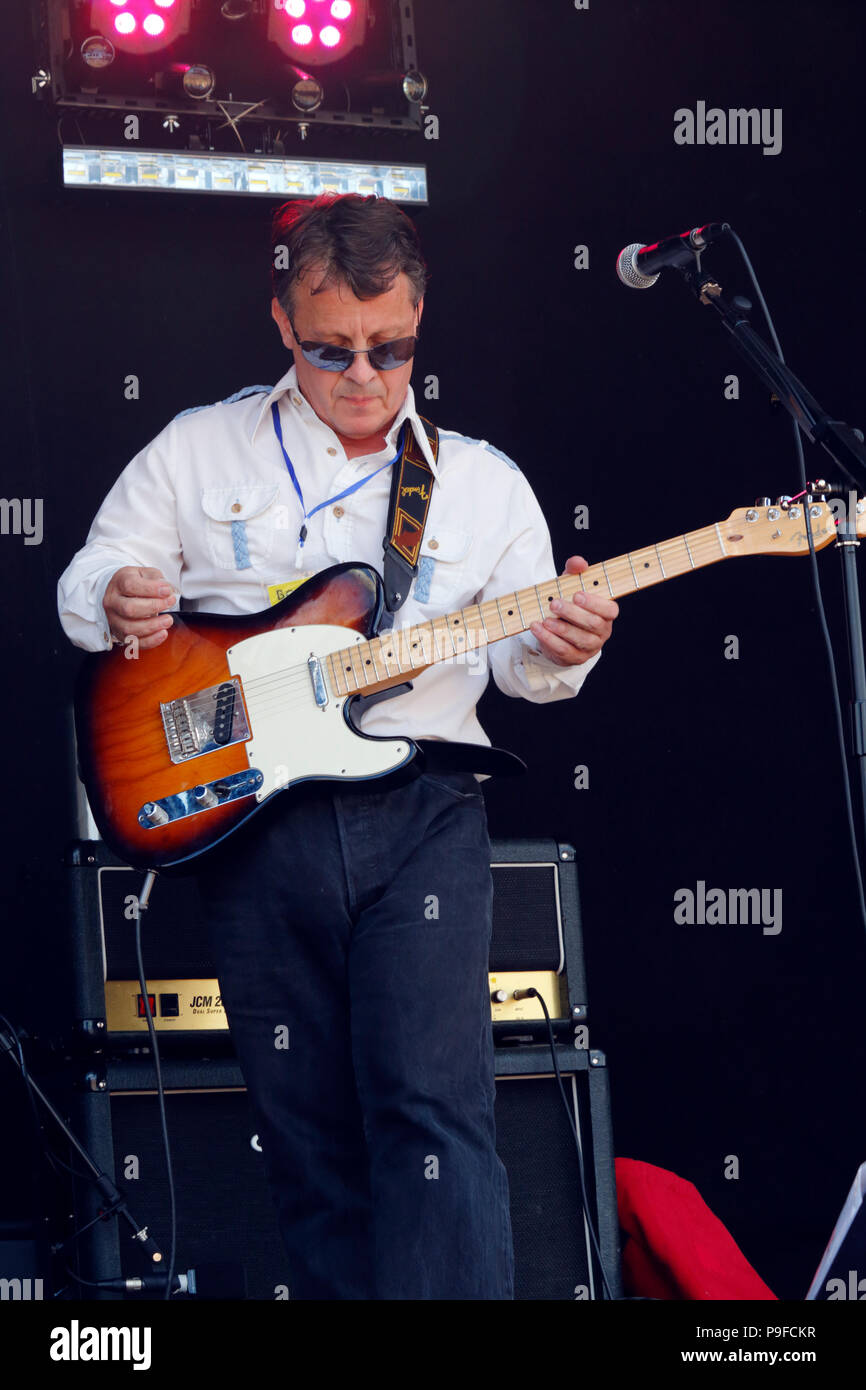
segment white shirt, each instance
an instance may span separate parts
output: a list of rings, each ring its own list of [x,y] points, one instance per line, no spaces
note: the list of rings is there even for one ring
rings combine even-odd
[[[438,463],[434,464],[425,432],[418,419],[411,385],[381,452],[348,460],[338,437],[301,395],[293,366],[274,388],[248,388],[229,400],[179,415],[128,464],[98,510],[84,547],[77,552],[58,583],[58,610],[65,633],[76,645],[95,652],[112,645],[102,600],[113,573],[127,565],[158,568],[181,597],[180,610],[235,614],[254,613],[269,606],[268,588],[347,560],[369,563],[381,573],[392,468],[375,471],[395,455],[400,427],[407,418],[436,476],[417,576],[393,626],[404,627],[553,578],[556,573],[548,529],[530,486],[515,464],[487,443],[441,429]],[[541,703],[575,695],[598,656],[579,666],[561,667],[539,652],[532,633],[523,633],[429,668],[413,679],[413,689],[368,708],[361,721],[365,733],[490,743],[474,713],[491,671],[502,692]],[[307,511],[367,476],[365,486],[310,516],[305,545],[297,544],[304,515],[275,434],[270,405],[278,401],[284,443],[302,490]]]

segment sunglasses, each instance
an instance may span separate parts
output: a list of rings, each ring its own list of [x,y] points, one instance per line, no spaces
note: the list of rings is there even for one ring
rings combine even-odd
[[[389,371],[406,364],[414,357],[418,334],[378,344],[368,349],[354,350],[326,343],[301,340],[293,323],[292,330],[301,352],[306,361],[320,369],[333,372],[344,372],[350,368],[356,355],[367,354],[371,367],[378,371]]]

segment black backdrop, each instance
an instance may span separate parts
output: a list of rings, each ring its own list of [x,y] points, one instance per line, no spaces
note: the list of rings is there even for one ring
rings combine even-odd
[[[768,0],[695,7],[682,0],[593,0],[580,11],[568,0],[415,0],[418,49],[440,138],[382,136],[344,145],[347,156],[427,161],[431,204],[416,215],[433,274],[414,384],[435,373],[441,394],[426,409],[442,426],[492,440],[527,472],[549,521],[558,565],[576,551],[596,560],[718,520],[760,495],[797,491],[791,430],[741,364],[721,328],[672,275],[644,296],[621,287],[612,270],[620,247],[723,217],[740,231],[755,263],[789,361],[832,412],[863,426],[862,10],[856,0]],[[540,709],[488,691],[481,710],[489,733],[531,764],[523,783],[487,786],[492,834],[551,834],[577,845],[587,940],[592,1042],[610,1058],[617,1153],[664,1166],[692,1180],[778,1295],[802,1298],[866,1144],[861,1098],[866,950],[853,892],[829,689],[806,561],[757,559],[727,564],[625,600],[613,639],[577,701]],[[54,586],[122,465],[179,410],[279,376],[289,363],[268,318],[268,200],[61,189],[55,118],[29,94],[34,60],[25,5],[2,20],[3,495],[44,498],[43,544],[1,536],[5,673],[2,886],[6,909],[0,1006],[24,1025],[63,1017],[57,962],[66,925],[59,861],[71,830],[66,719],[77,656],[56,624]],[[759,925],[685,926],[674,922],[674,892],[704,880],[709,887],[782,889],[783,931],[766,936]],[[782,149],[675,144],[674,110],[706,106],[782,108]],[[818,557],[843,669],[838,562],[831,550]],[[711,263],[729,292],[749,290],[733,248],[718,247]],[[140,377],[140,400],[123,397],[128,373]],[[726,374],[739,375],[739,399],[724,398]],[[589,529],[574,530],[575,506],[589,507]],[[574,767],[589,767],[589,787],[574,788]],[[826,471],[825,456],[808,451],[810,473]],[[724,659],[728,636],[739,638],[739,660]],[[588,269],[574,268],[577,245],[588,247]]]

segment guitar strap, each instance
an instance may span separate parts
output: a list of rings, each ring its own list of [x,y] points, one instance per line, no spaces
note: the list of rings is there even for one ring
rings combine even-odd
[[[430,505],[434,476],[417,442],[409,420],[405,422],[402,454],[393,471],[386,534],[383,541],[384,555],[383,571],[386,605],[390,616],[405,602],[418,569],[419,556]],[[428,739],[417,741],[420,757],[416,759],[409,775],[414,776],[423,771],[433,773],[463,772],[514,775],[527,770],[523,761],[505,750],[482,745]],[[409,684],[386,689],[370,696],[356,698],[354,703],[359,713],[370,704],[412,689]],[[425,430],[434,460],[438,460],[439,435],[436,426],[423,417],[418,416]]]
[[[404,424],[404,442],[401,456],[393,470],[386,534],[383,540],[384,553],[383,574],[387,609],[392,614],[400,608],[407,598],[413,580],[417,574],[420,551],[430,505],[434,476],[420,448],[409,420]],[[419,416],[429,442],[434,461],[438,459],[439,432],[434,424]]]

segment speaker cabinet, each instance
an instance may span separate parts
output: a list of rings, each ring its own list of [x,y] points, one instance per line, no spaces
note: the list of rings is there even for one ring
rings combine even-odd
[[[588,1225],[593,1224],[611,1296],[622,1297],[619,1238],[608,1078],[604,1053],[557,1046],[556,1055],[565,1098],[576,1131],[577,1145],[569,1123],[548,1046],[497,1049],[496,1055],[496,1109],[497,1149],[509,1176],[515,1263],[515,1300],[593,1300],[607,1297]],[[582,1154],[588,1210],[583,1207],[576,1146]]]
[[[620,1288],[614,1166],[605,1057],[580,1045],[588,1011],[574,849],[551,839],[495,840],[490,847],[494,891],[490,973],[496,1066],[498,1146],[510,1180],[517,1299],[583,1300],[605,1297],[596,1254],[589,1238],[587,1214],[597,1231],[604,1269],[615,1297]],[[281,1298],[291,1288],[241,1075],[234,1058],[195,884],[191,877],[159,877],[141,933],[148,988],[159,1034],[178,1212],[177,1270],[232,1266],[245,1272],[234,1297]],[[99,1164],[114,1177],[138,1222],[148,1224],[164,1251],[168,1240],[167,1189],[154,1075],[135,961],[133,924],[143,875],[116,860],[99,841],[77,841],[69,848],[73,1034],[79,1042],[79,1084],[74,1104],[78,1128]],[[150,1273],[123,1225],[99,1220],[100,1200],[87,1182],[76,1188],[76,1225],[92,1224],[78,1252],[80,1278],[95,1281]],[[548,1005],[565,1096],[583,1158],[589,1211],[584,1211],[575,1142],[553,1069],[547,1026],[537,998],[513,999],[531,983],[542,991]]]
[[[219,1266],[231,1265],[227,1297],[272,1300],[289,1296],[291,1285],[242,1078],[234,1061],[184,1062],[166,1060],[162,1069],[177,1202],[177,1271],[195,1267],[202,1281]],[[549,1048],[536,1046],[496,1051],[496,1103],[497,1147],[509,1177],[515,1256],[515,1298],[523,1300],[584,1300],[604,1297],[582,1203],[575,1146],[553,1070]],[[129,1059],[107,1067],[105,1089],[78,1093],[73,1120],[92,1156],[114,1179],[138,1224],[145,1224],[164,1252],[169,1248],[169,1212],[164,1158],[152,1063]],[[559,1046],[556,1055],[583,1156],[588,1200],[613,1296],[619,1293],[619,1251],[607,1077],[603,1055]],[[124,1222],[97,1220],[77,1246],[78,1276],[91,1282],[152,1273]],[[104,1203],[90,1183],[79,1183],[75,1195],[76,1227],[95,1221]]]

